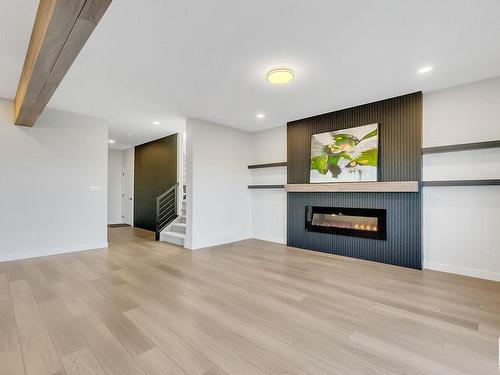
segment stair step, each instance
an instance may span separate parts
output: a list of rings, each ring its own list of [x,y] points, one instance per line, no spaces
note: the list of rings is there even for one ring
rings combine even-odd
[[[170,231],[174,232],[181,233],[185,234],[186,232],[186,223],[174,222],[170,228]]]
[[[172,243],[177,245],[184,246],[185,234],[176,232],[164,232],[160,234],[160,240],[166,242]]]

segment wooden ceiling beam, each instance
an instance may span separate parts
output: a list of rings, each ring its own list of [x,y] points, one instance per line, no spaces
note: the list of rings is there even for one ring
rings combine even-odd
[[[38,9],[19,83],[15,99],[14,112],[14,124],[24,126],[33,126],[74,61],[107,9],[112,0],[40,0]]]

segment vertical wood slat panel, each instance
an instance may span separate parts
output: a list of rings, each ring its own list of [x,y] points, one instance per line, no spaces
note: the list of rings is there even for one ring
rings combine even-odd
[[[420,92],[368,104],[321,115],[288,123],[288,139],[287,143],[288,155],[288,183],[309,183],[310,144],[312,135],[325,132],[355,127],[379,122],[380,159],[379,172],[379,181],[402,181],[421,180],[421,149],[422,127],[422,96]]]
[[[287,243],[291,246],[385,263],[419,269],[421,268],[420,203],[419,193],[288,193],[288,228]],[[387,209],[387,241],[312,232],[306,232],[304,222],[306,206],[347,207]]]
[[[416,193],[288,193],[288,245],[342,255],[420,269],[422,266],[421,243],[421,227],[422,213],[421,192]],[[422,96],[419,92],[321,115],[288,123],[288,167],[287,171],[288,183],[309,183],[310,148],[311,136],[318,133],[343,129],[375,123],[379,123],[380,156],[379,163],[379,181],[400,181],[421,180]],[[387,223],[388,237],[387,241],[381,241],[319,233],[306,232],[304,226],[305,205],[372,208],[385,208],[387,212]]]

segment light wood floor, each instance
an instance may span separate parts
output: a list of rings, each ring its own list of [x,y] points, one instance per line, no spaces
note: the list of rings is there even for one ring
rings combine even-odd
[[[152,241],[151,233],[131,228],[110,229],[110,250],[98,250],[5,263],[0,263],[0,374],[93,374],[138,375],[191,374],[195,375],[296,374],[330,375],[335,374],[499,374],[496,364],[500,326],[500,284],[430,271],[416,271],[296,249],[263,241],[251,240],[194,252]]]

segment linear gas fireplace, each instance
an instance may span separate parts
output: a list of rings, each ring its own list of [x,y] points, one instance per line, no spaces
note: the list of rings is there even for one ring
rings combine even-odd
[[[386,209],[380,209],[351,208],[331,207],[326,207],[306,206],[305,225],[305,231],[327,233],[366,238],[382,240],[386,240]]]

